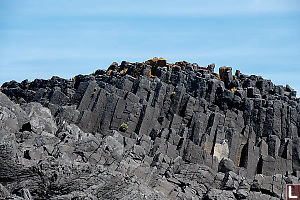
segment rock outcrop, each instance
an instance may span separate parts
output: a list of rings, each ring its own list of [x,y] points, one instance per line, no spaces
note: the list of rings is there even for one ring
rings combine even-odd
[[[107,70],[99,70],[89,75],[79,75],[69,80],[53,77],[49,80],[37,79],[31,82],[25,80],[20,83],[13,81],[5,83],[1,87],[0,102],[0,199],[150,199],[285,199],[285,185],[291,183],[299,183],[300,171],[300,101],[296,96],[296,92],[289,86],[278,86],[259,76],[247,76],[238,71],[233,76],[231,67],[221,67],[218,73],[214,73],[215,68],[214,64],[203,67],[183,61],[172,64],[161,58],[154,58],[143,63],[132,63],[123,61],[120,65],[114,62]]]

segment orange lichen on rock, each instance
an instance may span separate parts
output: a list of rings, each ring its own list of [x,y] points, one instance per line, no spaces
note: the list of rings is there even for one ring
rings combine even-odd
[[[219,70],[219,75],[220,79],[224,81],[224,75],[226,68],[227,67],[220,67]]]
[[[159,58],[155,57],[151,59],[146,61],[145,64],[146,62],[146,64],[151,66],[151,74],[150,72],[149,77],[153,77],[152,78],[156,76],[157,71],[158,67],[165,67],[167,65],[167,61],[163,58]]]
[[[185,66],[185,61],[181,61],[179,62],[175,62],[175,65],[181,66],[179,67]]]
[[[163,58],[159,58],[157,61],[157,66],[161,67],[165,67],[167,63],[167,61]]]
[[[149,73],[149,77],[151,78],[155,78],[156,76],[151,73],[151,70]]]
[[[109,76],[112,72],[112,70],[107,70],[106,74],[107,73]]]
[[[116,62],[114,62],[109,66],[108,70],[117,71],[118,65],[118,63]]]
[[[185,70],[186,68],[187,62],[185,61],[179,61],[181,62],[177,62],[174,64],[178,66],[182,69],[180,70]]]
[[[126,68],[120,71],[121,76],[122,75],[127,73],[126,72],[128,71],[128,68]]]
[[[211,73],[214,73],[215,64],[210,64],[206,67],[198,67],[198,69],[202,69],[207,70]]]
[[[157,62],[159,59],[156,57],[152,58],[153,63],[154,62]]]
[[[145,63],[149,65],[154,66],[164,67],[167,63],[165,59],[163,58],[159,58],[155,57],[151,59],[146,61]]]
[[[231,90],[234,94],[237,90],[237,88],[232,88]]]
[[[232,70],[232,68],[230,67],[220,67],[219,70],[220,79],[224,81],[225,81],[225,74],[228,70]]]

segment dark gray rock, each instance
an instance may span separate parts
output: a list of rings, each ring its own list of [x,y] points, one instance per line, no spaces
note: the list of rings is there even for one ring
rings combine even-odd
[[[236,199],[234,195],[231,191],[227,191],[215,189],[211,188],[213,189],[210,189],[206,195],[205,195],[203,199],[206,200],[231,200],[229,199],[233,200]]]
[[[225,158],[223,158],[220,162],[219,166],[218,167],[218,171],[221,172],[225,173],[230,171],[237,172],[236,166],[234,164],[232,160]]]
[[[55,134],[57,130],[57,127],[53,117],[49,109],[44,107],[41,104],[33,102],[23,106],[23,108],[27,114],[30,120],[30,124],[33,131],[37,133],[42,133],[43,131]]]
[[[233,76],[231,67],[224,67],[219,70],[220,74],[214,73],[215,64],[204,67],[183,61],[171,64],[162,59],[154,58],[143,63],[122,62],[121,65],[114,63],[106,70],[99,70],[89,75],[79,75],[69,80],[53,76],[50,80],[37,79],[31,82],[26,80],[20,83],[13,81],[2,84],[0,95],[0,199],[147,199],[151,200],[158,199],[285,199],[285,184],[290,183],[299,183],[300,171],[299,141],[300,129],[300,100],[296,98],[296,92],[289,86],[275,86],[271,81],[255,75],[247,76],[238,71]]]
[[[17,131],[22,128],[22,125],[26,123],[29,120],[25,112],[21,109],[20,105],[17,105],[12,102],[6,95],[1,92],[0,93],[0,133],[10,132],[14,132]]]

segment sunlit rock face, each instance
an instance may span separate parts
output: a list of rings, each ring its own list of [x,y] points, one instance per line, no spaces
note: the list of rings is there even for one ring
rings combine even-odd
[[[254,75],[248,76],[238,71],[232,75],[232,67],[221,67],[216,74],[214,63],[205,67],[183,61],[172,64],[161,58],[154,58],[142,63],[132,63],[124,61],[120,64],[114,62],[105,70],[99,70],[89,75],[79,75],[68,80],[56,76],[48,80],[37,79],[31,82],[25,80],[20,83],[13,81],[5,83],[1,87],[0,102],[0,199],[150,199],[285,199],[285,183],[299,183],[300,159],[300,100],[296,98],[296,92],[288,86],[276,86],[270,81]]]

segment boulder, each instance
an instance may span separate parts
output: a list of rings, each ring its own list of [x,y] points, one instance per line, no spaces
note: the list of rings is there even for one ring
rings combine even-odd
[[[17,105],[10,100],[6,95],[1,92],[0,93],[0,133],[11,132],[15,132],[22,128],[22,125],[25,124],[29,120],[26,114],[19,105]]]
[[[27,114],[30,120],[31,129],[35,132],[41,134],[43,131],[55,134],[58,129],[55,122],[50,110],[48,108],[44,107],[39,103],[33,102],[23,106],[23,108]]]

